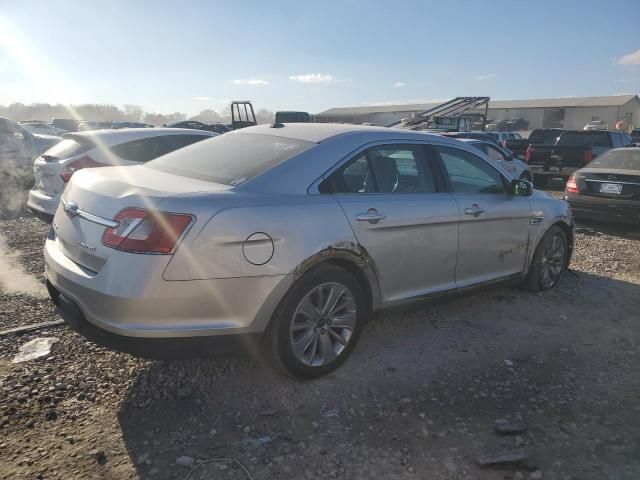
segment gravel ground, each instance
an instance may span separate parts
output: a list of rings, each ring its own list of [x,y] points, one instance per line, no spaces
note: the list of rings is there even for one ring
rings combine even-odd
[[[313,382],[297,382],[279,377],[247,352],[201,360],[166,362],[141,360],[94,346],[64,326],[0,338],[0,479],[185,479],[195,461],[229,457],[242,463],[255,479],[295,478],[402,479],[636,479],[640,477],[640,368],[638,313],[640,306],[640,232],[591,226],[579,229],[573,266],[555,290],[534,295],[508,287],[491,288],[469,296],[396,315],[381,315],[369,322],[353,357],[333,375]],[[48,228],[30,217],[0,220],[1,271],[10,271],[11,282],[0,283],[0,328],[55,319],[51,305],[42,296],[42,241]],[[10,363],[19,346],[34,337],[59,337],[48,357],[19,364]],[[246,479],[237,463],[213,462],[198,467],[191,478]],[[478,457],[509,451],[526,458],[501,468],[480,467]],[[494,427],[497,419],[503,428],[512,425],[517,432],[498,434]]]

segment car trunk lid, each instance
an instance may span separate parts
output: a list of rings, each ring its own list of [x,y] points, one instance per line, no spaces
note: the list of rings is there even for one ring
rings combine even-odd
[[[586,189],[582,188],[580,194],[588,196],[614,198],[621,200],[640,200],[640,172],[628,170],[606,169],[591,169],[584,169],[580,171],[580,177],[578,180],[586,186]],[[611,186],[620,185],[618,189],[611,187],[602,187],[605,185]]]
[[[64,192],[54,219],[55,236],[60,248],[66,256],[81,266],[94,272],[99,272],[103,265],[116,250],[102,244],[102,238],[106,229],[113,225],[116,214],[126,208],[136,208],[150,210],[162,210],[162,204],[167,198],[195,193],[224,191],[231,187],[187,178],[138,166],[132,167],[110,167],[80,170],[72,178]]]
[[[94,142],[85,137],[77,136],[65,136],[64,139],[49,149],[35,160],[34,165],[35,188],[41,192],[49,196],[53,196],[57,195],[64,190],[65,184],[60,175],[65,165],[79,157],[84,153],[96,146]]]

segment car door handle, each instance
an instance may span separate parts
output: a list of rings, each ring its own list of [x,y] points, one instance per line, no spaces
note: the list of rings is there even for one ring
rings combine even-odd
[[[376,211],[371,211],[369,212],[356,214],[356,220],[359,221],[363,221],[376,222],[380,220],[386,219],[386,215],[383,214]]]
[[[472,215],[476,217],[483,213],[484,213],[485,210],[481,208],[477,204],[473,204],[471,208],[467,208],[464,210],[465,214],[470,215]]]

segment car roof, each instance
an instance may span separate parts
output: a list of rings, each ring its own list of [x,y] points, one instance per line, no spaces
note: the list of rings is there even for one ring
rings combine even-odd
[[[114,145],[122,142],[139,139],[171,135],[200,135],[204,137],[210,137],[218,135],[217,133],[202,130],[173,128],[124,128],[120,129],[103,129],[87,131],[66,133],[62,135],[62,139],[81,139],[94,140],[99,142],[103,142],[108,145]]]
[[[200,124],[204,125],[204,123],[200,121],[196,120],[178,120],[180,121],[175,121],[166,123],[165,125],[169,127],[173,125],[177,125],[185,123],[193,123]]]
[[[244,128],[230,133],[230,134],[243,133],[247,133],[268,135],[285,137],[309,142],[318,143],[325,141],[338,136],[357,133],[373,134],[377,133],[384,134],[384,137],[391,138],[424,140],[426,135],[437,141],[445,140],[446,137],[427,133],[394,128],[345,124],[327,123],[284,123],[277,127],[267,124]]]
[[[456,138],[456,140],[467,143],[492,143],[488,141],[483,139],[471,138]]]

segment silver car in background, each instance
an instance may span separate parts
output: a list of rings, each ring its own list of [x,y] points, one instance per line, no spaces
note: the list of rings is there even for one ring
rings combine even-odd
[[[67,322],[90,339],[119,350],[150,356],[196,353],[199,347],[212,348],[213,341],[257,336],[271,360],[290,375],[314,378],[332,371],[346,359],[354,347],[364,323],[373,311],[508,279],[520,281],[532,292],[553,287],[570,261],[573,243],[573,222],[567,203],[532,189],[531,183],[513,178],[476,148],[442,136],[386,128],[327,124],[278,124],[243,129],[195,144],[140,166],[80,170],[69,180],[44,249],[49,292]]]

